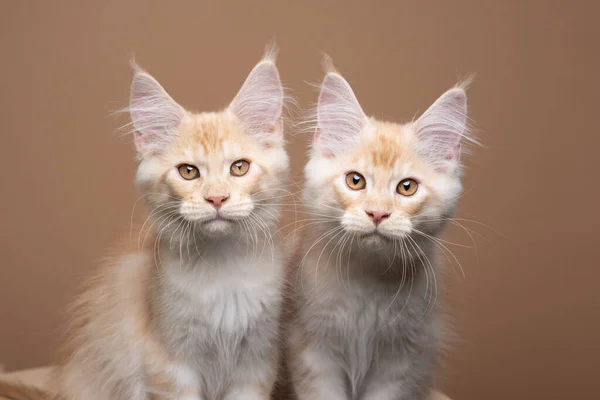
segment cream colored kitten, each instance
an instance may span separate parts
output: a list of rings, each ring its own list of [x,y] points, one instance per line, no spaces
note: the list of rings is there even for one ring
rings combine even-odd
[[[269,54],[252,71],[232,103],[224,111],[196,114],[186,111],[173,100],[152,76],[136,68],[131,89],[130,112],[135,133],[135,142],[140,161],[137,174],[137,182],[151,211],[149,218],[153,233],[145,241],[149,246],[131,251],[113,260],[101,271],[77,303],[72,354],[58,372],[56,390],[62,398],[70,400],[130,400],[163,399],[192,400],[263,400],[269,398],[276,375],[278,356],[278,330],[282,293],[282,256],[270,241],[279,213],[277,203],[287,179],[288,159],[284,146],[282,119],[283,91],[273,57]]]
[[[380,121],[366,116],[348,83],[337,72],[329,72],[323,81],[316,116],[316,132],[305,174],[304,200],[311,218],[291,279],[293,309],[287,335],[288,341],[287,360],[296,396],[301,400],[414,400],[427,398],[442,330],[436,295],[439,283],[440,266],[435,253],[435,242],[455,206],[461,190],[459,155],[461,141],[466,135],[466,95],[462,87],[456,87],[443,94],[418,120],[403,125]]]

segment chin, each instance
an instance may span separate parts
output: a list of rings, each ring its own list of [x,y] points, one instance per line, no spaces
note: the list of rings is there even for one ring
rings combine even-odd
[[[373,250],[382,250],[386,249],[391,246],[393,246],[392,239],[376,231],[368,233],[360,233],[358,239],[358,243],[362,249]]]
[[[235,225],[233,221],[221,219],[214,219],[203,223],[202,227],[202,231],[208,236],[217,238],[226,236],[231,235],[234,231]]]

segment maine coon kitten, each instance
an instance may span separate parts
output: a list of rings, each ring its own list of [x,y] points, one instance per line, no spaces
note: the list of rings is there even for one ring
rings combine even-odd
[[[405,124],[384,122],[366,116],[347,81],[336,72],[329,72],[323,80],[316,113],[316,134],[305,172],[304,201],[311,218],[291,276],[292,302],[287,337],[287,362],[296,396],[301,400],[409,400],[425,399],[429,394],[430,380],[442,334],[440,316],[436,297],[440,266],[435,253],[435,242],[455,206],[461,190],[459,155],[461,140],[467,138],[466,95],[463,87],[455,87],[445,93],[416,121]]]
[[[136,67],[131,88],[130,113],[135,134],[135,143],[140,161],[136,179],[150,208],[149,223],[153,225],[154,236],[147,238],[148,248],[132,251],[114,260],[101,271],[77,303],[72,354],[57,375],[58,386],[55,390],[62,398],[70,400],[137,400],[156,399],[205,400],[268,399],[276,376],[278,359],[278,330],[282,293],[282,257],[270,241],[279,212],[277,205],[288,174],[288,158],[284,148],[282,113],[284,94],[272,55],[267,55],[252,71],[232,103],[221,112],[190,113],[176,103],[152,76]]]

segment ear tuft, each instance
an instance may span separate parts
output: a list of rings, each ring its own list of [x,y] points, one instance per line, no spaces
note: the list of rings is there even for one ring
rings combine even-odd
[[[332,58],[329,54],[323,52],[322,57],[322,65],[323,71],[327,74],[334,73],[340,75],[341,75],[335,66],[335,65]]]
[[[467,120],[467,98],[465,90],[461,87],[456,87],[447,91],[432,104],[414,124],[415,130],[419,144],[417,152],[437,169],[450,172],[455,170],[459,164],[461,141],[468,133]]]
[[[272,139],[274,133],[282,134],[282,113],[284,97],[284,93],[279,74],[275,62],[275,50],[270,48],[263,59],[252,70],[236,96],[228,108],[242,123],[247,134],[259,140]]]
[[[326,155],[333,155],[356,145],[368,123],[368,119],[361,107],[349,83],[338,72],[328,72],[322,83],[317,108],[317,122],[315,140],[316,146]],[[329,59],[329,65],[333,65]]]
[[[175,102],[155,79],[132,62],[134,74],[130,92],[130,103],[128,109],[135,132],[135,141],[137,149],[142,155],[157,152],[177,134],[177,129],[187,112]]]

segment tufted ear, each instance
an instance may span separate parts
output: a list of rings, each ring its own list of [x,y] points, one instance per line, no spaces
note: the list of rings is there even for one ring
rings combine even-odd
[[[315,136],[315,146],[326,155],[333,155],[352,147],[356,144],[368,124],[368,119],[361,107],[350,85],[342,76],[335,72],[330,72],[325,77],[321,86],[317,108],[317,130]]]
[[[138,151],[141,155],[159,152],[173,136],[177,135],[177,129],[186,114],[185,110],[173,100],[158,82],[150,75],[134,65],[134,77],[131,85],[129,111],[135,132],[135,143]]]
[[[414,124],[415,132],[418,139],[418,152],[422,156],[438,170],[449,172],[453,171],[459,166],[460,148],[461,139],[467,134],[467,98],[464,89],[457,87],[447,91],[432,104]]]
[[[270,140],[274,134],[282,135],[282,114],[284,93],[279,74],[274,61],[272,54],[267,54],[267,56],[253,68],[240,90],[228,108],[243,124],[247,134],[259,140]]]

